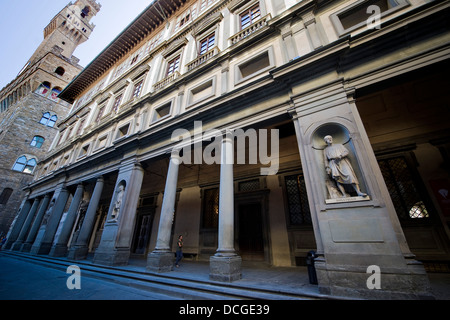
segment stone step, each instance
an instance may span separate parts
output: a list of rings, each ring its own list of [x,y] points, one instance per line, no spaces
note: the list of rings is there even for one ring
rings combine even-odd
[[[126,270],[125,268],[94,265],[87,260],[79,261],[75,261],[64,258],[52,258],[45,256],[39,256],[10,251],[3,251],[0,253],[18,259],[42,265],[48,267],[66,271],[69,266],[76,265],[81,268],[81,275],[91,277],[121,284],[140,289],[172,296],[179,299],[190,300],[242,300],[246,299],[269,300],[307,300],[328,299],[332,298],[324,295],[308,293],[285,291],[277,287],[270,289],[257,287],[249,285],[246,287],[235,285],[231,283],[221,283],[213,281],[207,281],[199,279],[184,279],[174,276],[169,273],[165,274],[159,274],[136,270]]]

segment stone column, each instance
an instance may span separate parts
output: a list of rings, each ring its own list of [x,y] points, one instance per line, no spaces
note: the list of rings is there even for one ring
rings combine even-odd
[[[69,192],[65,186],[61,186],[55,193],[56,200],[49,218],[45,227],[45,231],[41,238],[37,238],[33,245],[31,249],[32,254],[44,255],[49,253],[64,210],[66,204],[69,197]]]
[[[68,256],[69,259],[82,260],[86,258],[89,250],[88,245],[89,240],[91,236],[97,210],[103,189],[104,185],[104,181],[103,177],[98,177],[93,193],[88,206],[82,226],[75,245],[70,248]]]
[[[32,246],[35,240],[43,218],[46,211],[49,203],[50,201],[50,196],[48,193],[42,200],[36,216],[34,220],[33,224],[29,232],[26,240],[23,244],[21,248],[22,253],[23,252],[30,252]]]
[[[93,263],[111,266],[120,266],[127,265],[130,257],[137,208],[144,175],[144,171],[141,165],[134,162],[124,164],[120,170],[117,180],[116,187],[111,202],[105,225],[99,245],[95,252]]]
[[[41,199],[37,198],[36,198],[33,203],[33,204],[23,225],[20,233],[17,239],[12,246],[11,250],[15,251],[19,251],[21,248],[23,243],[26,239],[26,237],[30,229],[31,224],[41,201]]]
[[[210,258],[210,280],[229,282],[241,279],[241,257],[236,254],[234,247],[234,181],[233,168],[234,156],[233,135],[228,131],[222,142],[220,181],[219,208],[219,223],[218,246],[217,253]]]
[[[341,79],[310,91],[293,97],[294,107],[292,111],[309,203],[317,246],[318,257],[315,261],[320,293],[367,299],[387,299],[430,298],[429,285],[425,270],[419,262],[415,261],[408,247],[369,139],[352,96],[352,90],[346,90]],[[328,173],[325,148],[329,147],[323,138],[328,135],[332,136],[334,145],[341,144],[350,151],[345,158],[352,165],[360,187],[365,196],[339,193],[339,186]],[[378,271],[381,287],[377,290],[368,285],[372,275],[373,265]]]
[[[49,255],[55,257],[61,257],[66,255],[67,251],[67,245],[77,216],[81,201],[83,196],[84,188],[83,184],[78,184],[76,191],[71,203],[65,220],[58,238],[51,248]]]
[[[2,249],[5,250],[10,249],[18,237],[25,221],[31,208],[32,204],[30,200],[26,199],[23,203],[13,224],[8,235],[8,237],[7,241]]]
[[[173,270],[173,263],[174,255],[171,251],[170,244],[172,225],[174,216],[177,186],[180,157],[178,152],[174,151],[171,156],[167,175],[163,201],[162,206],[156,245],[154,251],[148,255],[147,266],[147,270],[155,272],[167,272]]]

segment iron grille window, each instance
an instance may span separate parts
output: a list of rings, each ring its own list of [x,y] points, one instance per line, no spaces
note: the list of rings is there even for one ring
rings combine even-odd
[[[203,201],[203,228],[218,228],[219,203],[219,188],[210,189],[204,190]]]
[[[260,188],[260,183],[259,179],[254,179],[256,180],[252,180],[241,182],[239,184],[239,191],[250,191],[259,190]]]
[[[404,220],[420,218],[429,218],[429,212],[425,205],[423,197],[419,193],[418,185],[415,181],[410,167],[404,157],[394,157],[396,158],[384,159],[378,161],[380,168],[388,189],[399,219]]]
[[[293,175],[285,177],[286,189],[288,204],[290,224],[293,225],[308,225],[312,223],[311,219],[311,215],[309,205],[307,197],[306,188],[304,179],[302,175]]]

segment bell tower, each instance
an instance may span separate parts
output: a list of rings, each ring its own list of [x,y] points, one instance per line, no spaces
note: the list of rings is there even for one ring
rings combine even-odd
[[[58,13],[44,29],[44,40],[30,59],[31,64],[53,49],[56,45],[60,50],[60,54],[69,59],[71,58],[73,53],[78,46],[88,40],[90,35],[95,27],[90,21],[101,10],[101,5],[94,0],[77,0],[74,4],[70,3]]]

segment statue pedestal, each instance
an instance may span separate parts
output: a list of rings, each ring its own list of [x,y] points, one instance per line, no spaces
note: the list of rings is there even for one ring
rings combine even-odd
[[[345,203],[354,202],[365,201],[369,201],[371,200],[370,196],[364,196],[366,197],[359,196],[355,196],[357,197],[345,197],[332,199],[328,199],[325,201],[327,205],[328,204]]]

